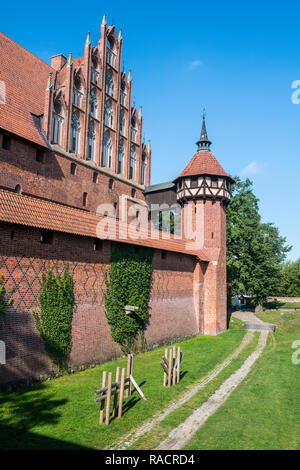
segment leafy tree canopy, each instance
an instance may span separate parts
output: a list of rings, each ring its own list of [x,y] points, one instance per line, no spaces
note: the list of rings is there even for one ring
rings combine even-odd
[[[244,181],[237,177],[232,192],[232,199],[227,211],[227,270],[228,292],[228,302],[235,294],[248,294],[253,296],[255,305],[263,303],[268,295],[274,294],[279,288],[281,281],[281,265],[291,248],[286,243],[286,239],[280,235],[278,228],[271,223],[262,223],[259,212],[258,199],[253,192],[253,184],[248,178]]]

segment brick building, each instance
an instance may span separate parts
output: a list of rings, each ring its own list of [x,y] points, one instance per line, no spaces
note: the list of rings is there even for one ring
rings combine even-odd
[[[8,323],[0,328],[0,339],[5,340],[7,352],[6,365],[0,367],[0,383],[50,372],[51,365],[34,324],[32,310],[37,308],[43,270],[50,268],[61,273],[68,263],[74,274],[75,300],[72,329],[73,343],[69,364],[74,367],[103,361],[119,355],[121,350],[112,340],[104,309],[104,273],[109,268],[111,243],[123,243],[151,247],[154,253],[152,283],[149,304],[150,318],[145,334],[149,346],[201,334],[215,334],[226,330],[226,207],[230,199],[231,179],[211,153],[204,118],[197,153],[175,181],[151,186],[151,144],[143,142],[143,109],[132,106],[132,74],[121,72],[123,38],[121,29],[117,36],[115,25],[108,26],[104,15],[101,27],[101,36],[97,46],[92,47],[89,33],[84,44],[84,54],[81,58],[65,57],[62,53],[52,57],[50,66],[4,35],[0,33],[0,269],[6,289],[14,288],[13,303],[9,308]],[[151,204],[174,204],[181,208],[181,236],[156,231],[147,210]],[[110,204],[116,217],[116,230],[112,230],[109,237],[99,234],[99,223],[109,224],[109,213],[98,212],[100,204]],[[141,237],[130,237],[130,220],[144,218],[140,228]]]

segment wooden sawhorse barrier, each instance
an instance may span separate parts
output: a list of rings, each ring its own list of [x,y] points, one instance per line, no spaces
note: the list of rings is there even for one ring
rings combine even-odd
[[[121,418],[122,414],[124,395],[124,391],[126,398],[132,395],[132,385],[133,385],[141,397],[146,401],[146,398],[138,386],[133,377],[133,354],[128,354],[127,370],[122,367],[121,377],[120,381],[120,367],[117,367],[116,371],[115,382],[112,384],[112,373],[108,372],[108,384],[107,381],[107,371],[104,371],[102,375],[102,388],[95,391],[95,395],[101,395],[93,400],[96,402],[101,402],[100,409],[99,423],[103,425],[104,417],[104,411],[105,413],[105,424],[108,425],[110,421],[110,416]],[[111,405],[113,401],[112,414],[111,411]],[[118,395],[119,397],[119,406],[118,403]],[[105,401],[106,403],[106,411],[105,408]]]
[[[183,355],[179,346],[176,353],[176,346],[173,346],[169,351],[168,348],[165,349],[165,353],[163,357],[163,361],[160,363],[164,371],[163,381],[163,385],[169,387],[172,385],[174,385],[180,381],[180,365],[182,361]]]

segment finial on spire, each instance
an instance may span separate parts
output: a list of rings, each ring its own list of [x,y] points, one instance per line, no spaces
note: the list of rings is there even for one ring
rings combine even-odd
[[[128,81],[132,81],[132,76],[131,69],[129,69],[128,77]]]
[[[106,26],[107,24],[106,15],[104,14],[102,22],[102,26]]]
[[[118,36],[119,43],[123,38],[122,35],[122,29],[120,29]]]
[[[90,46],[91,44],[90,32],[88,32],[85,44],[85,46]]]
[[[205,151],[210,151],[210,147],[211,143],[208,138],[206,127],[205,116],[206,118],[206,111],[204,107],[203,109],[203,116],[201,134],[200,139],[197,143],[198,147],[198,151],[207,150]]]
[[[139,119],[141,119],[143,115],[142,114],[142,106],[140,106],[138,114]]]
[[[52,72],[50,72],[49,75],[47,83],[45,90],[49,90],[51,91],[53,87],[52,76]]]
[[[147,149],[149,153],[151,150],[151,140],[149,138],[147,145]]]
[[[73,63],[72,54],[70,51],[67,63],[67,66],[70,67]]]

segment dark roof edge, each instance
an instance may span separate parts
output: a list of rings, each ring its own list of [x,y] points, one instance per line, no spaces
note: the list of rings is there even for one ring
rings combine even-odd
[[[175,184],[171,181],[167,182],[166,182],[154,185],[146,186],[144,192],[144,194],[170,189],[174,189],[175,188]]]

